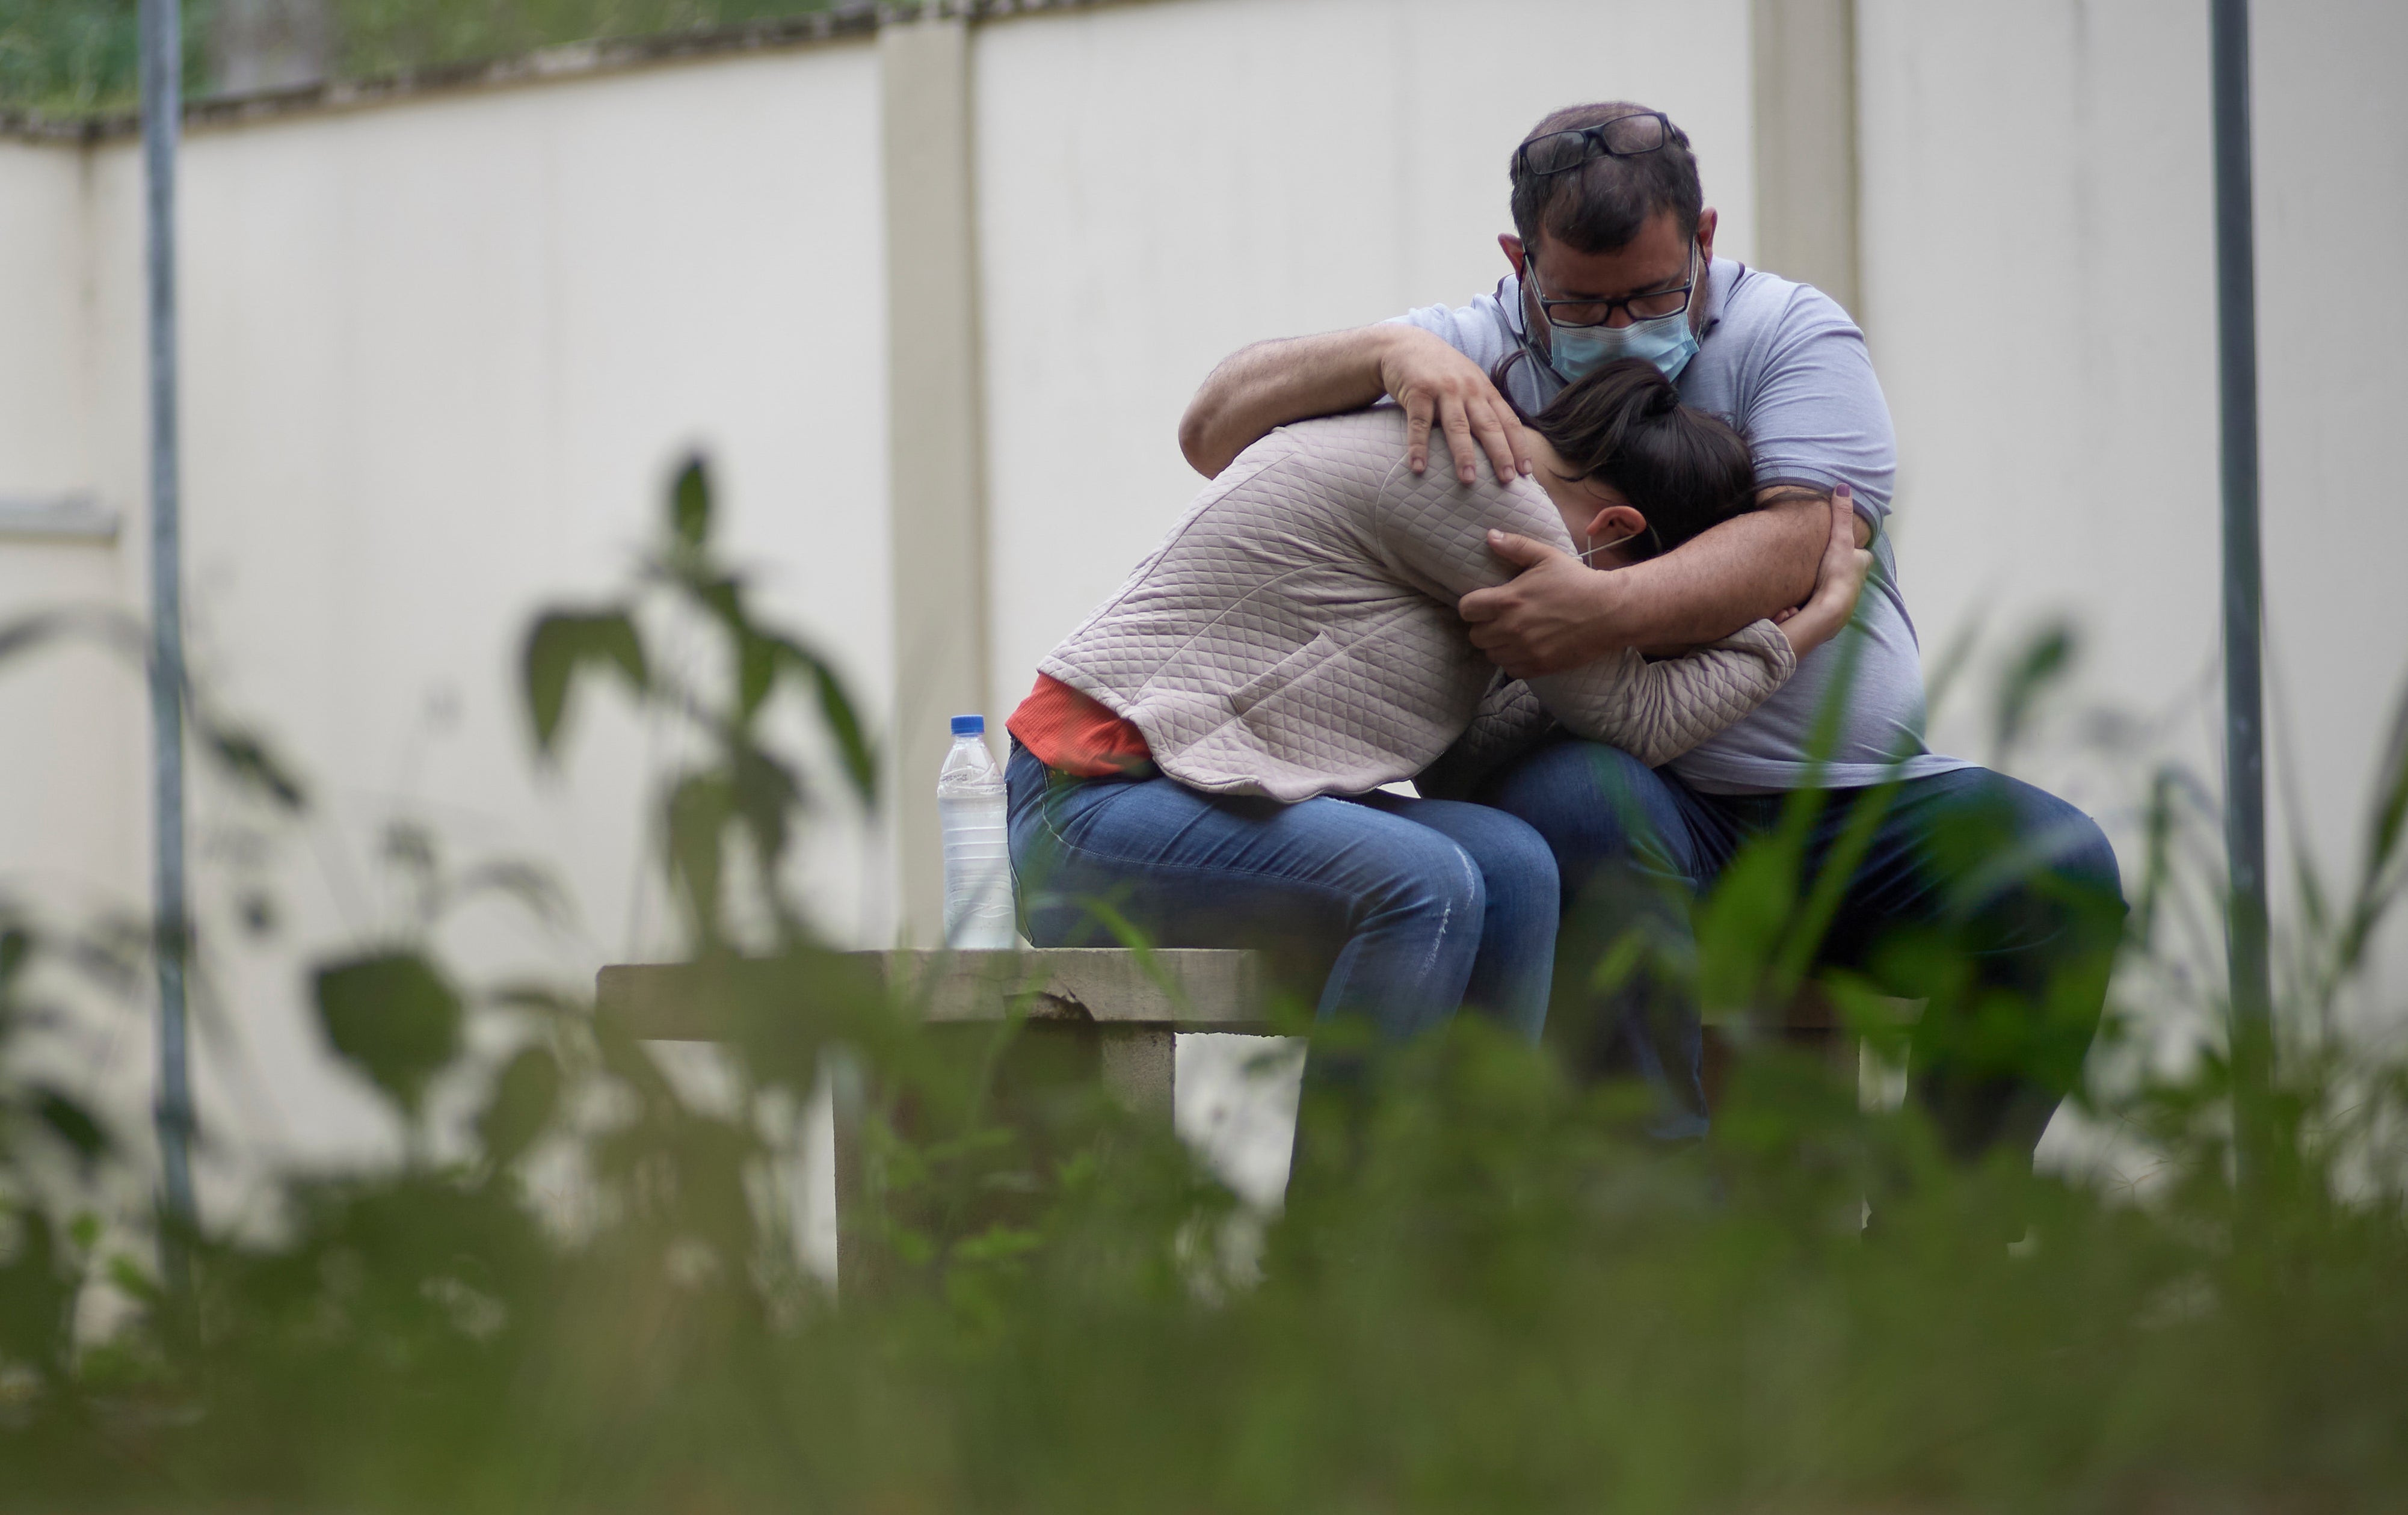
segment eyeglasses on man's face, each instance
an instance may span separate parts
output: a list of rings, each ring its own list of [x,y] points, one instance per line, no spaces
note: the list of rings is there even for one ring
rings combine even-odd
[[[1674,316],[1686,310],[1695,284],[1695,246],[1693,242],[1684,281],[1678,286],[1607,299],[1584,296],[1550,297],[1539,275],[1534,254],[1526,264],[1528,287],[1546,318],[1554,325],[1570,328],[1608,326],[1617,309],[1626,313],[1627,322]]]
[[[1574,169],[1599,156],[1635,156],[1660,150],[1671,139],[1673,128],[1662,112],[1638,112],[1591,126],[1531,137],[1517,149],[1513,162],[1514,177],[1547,177]]]

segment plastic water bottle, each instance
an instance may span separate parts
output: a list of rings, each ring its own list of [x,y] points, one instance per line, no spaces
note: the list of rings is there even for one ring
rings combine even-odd
[[[954,950],[1010,949],[1018,945],[1008,841],[1006,783],[985,743],[983,716],[961,715],[952,718],[953,746],[938,779],[938,800],[944,848],[946,946]]]

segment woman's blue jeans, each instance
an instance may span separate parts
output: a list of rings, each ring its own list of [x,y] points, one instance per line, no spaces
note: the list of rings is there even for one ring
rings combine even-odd
[[[1403,1042],[1441,1024],[1468,1004],[1535,1042],[1546,1016],[1561,891],[1548,843],[1529,824],[1488,806],[1380,794],[1289,802],[1199,793],[1166,777],[1076,779],[1056,774],[1015,742],[1008,768],[1010,847],[1025,934],[1037,947],[1115,946],[1114,914],[1163,947],[1263,949],[1284,983],[1318,986],[1318,1016],[1363,1016],[1386,1042]]]

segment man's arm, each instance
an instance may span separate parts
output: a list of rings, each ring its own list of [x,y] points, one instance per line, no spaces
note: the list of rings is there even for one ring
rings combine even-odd
[[[1528,445],[1513,411],[1478,365],[1442,339],[1415,326],[1383,323],[1348,331],[1256,343],[1223,360],[1200,387],[1179,424],[1179,444],[1190,464],[1208,478],[1215,477],[1247,447],[1275,427],[1298,420],[1360,408],[1388,394],[1403,407],[1410,421],[1408,463],[1416,475],[1426,467],[1428,432],[1434,423],[1445,429],[1461,483],[1475,479],[1475,436],[1500,479],[1529,472]]]
[[[1515,678],[1565,671],[1625,648],[1674,649],[1701,645],[1802,603],[1811,595],[1831,528],[1828,497],[1793,485],[1760,491],[1761,509],[1725,522],[1665,555],[1604,574],[1553,548],[1509,534],[1492,535],[1491,546],[1503,559],[1525,566],[1512,581],[1464,595],[1458,606],[1476,646]]]
[[[1459,606],[1477,644],[1512,673],[1559,671],[1625,646],[1651,650],[1696,645],[1797,604],[1810,593],[1830,525],[1828,495],[1842,480],[1851,485],[1860,543],[1886,512],[1896,465],[1890,420],[1858,328],[1835,303],[1805,286],[1792,286],[1772,344],[1744,400],[1741,424],[1750,440],[1760,478],[1795,481],[1759,491],[1760,510],[1725,522],[1658,559],[1604,575],[1584,574],[1530,543],[1503,542],[1497,550],[1526,569],[1510,584],[1465,595]]]

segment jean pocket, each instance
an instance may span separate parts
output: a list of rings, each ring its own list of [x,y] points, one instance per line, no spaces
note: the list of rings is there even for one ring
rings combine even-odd
[[[1146,780],[1106,777],[1056,780],[1039,801],[1042,833],[1047,839],[1072,848],[1082,844],[1084,835],[1105,810],[1140,788]]]

